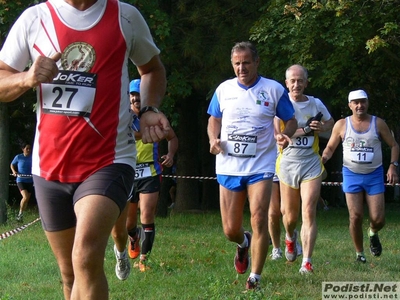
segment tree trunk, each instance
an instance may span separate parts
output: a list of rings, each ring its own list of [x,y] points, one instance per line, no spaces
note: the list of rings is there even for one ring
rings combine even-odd
[[[177,167],[177,176],[198,176],[199,168],[201,157],[198,144],[201,139],[199,137],[197,122],[199,116],[197,99],[190,98],[180,102],[179,112],[180,116],[179,121],[179,128],[177,134],[180,142],[179,145]],[[174,211],[178,212],[183,211],[201,209],[199,193],[200,195],[199,180],[187,178],[178,178],[177,182],[176,201]]]
[[[201,113],[200,128],[202,129],[201,134],[201,147],[202,155],[201,174],[206,177],[216,177],[215,170],[215,155],[210,154],[209,141],[207,131],[208,120],[209,116],[207,113],[207,109],[210,101],[204,101],[204,100],[200,102],[201,104]],[[219,186],[216,179],[204,179],[202,182],[202,206],[201,204],[203,210],[212,210],[219,209]]]
[[[4,224],[7,220],[7,208],[6,204],[8,200],[9,192],[9,176],[10,170],[9,166],[10,162],[9,155],[9,123],[8,108],[7,103],[0,103],[0,166],[0,224]]]
[[[169,194],[169,190],[171,185],[171,180],[172,179],[163,177],[162,179],[160,193],[157,207],[157,211],[156,215],[159,217],[167,217],[168,213]],[[163,170],[163,175],[168,173],[167,170]]]
[[[171,186],[171,183],[172,179],[168,177],[162,177],[160,193],[157,207],[157,211],[156,215],[159,217],[167,217],[168,213],[169,194],[169,190]],[[164,140],[159,143],[159,155],[160,157],[168,152],[168,141]],[[163,167],[163,171],[162,174],[165,175],[170,175],[171,171],[171,168],[169,168]],[[179,141],[179,136],[178,139]]]

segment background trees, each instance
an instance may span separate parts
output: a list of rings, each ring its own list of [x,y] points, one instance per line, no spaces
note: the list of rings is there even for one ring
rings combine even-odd
[[[335,120],[350,114],[347,104],[347,96],[349,91],[360,88],[365,89],[369,95],[370,101],[369,112],[383,118],[388,124],[399,142],[400,130],[398,121],[399,109],[399,57],[400,35],[399,20],[396,12],[400,7],[400,3],[396,1],[357,0],[353,1],[342,0],[338,1],[285,1],[279,0],[270,2],[261,8],[262,15],[255,23],[250,32],[251,39],[258,42],[258,47],[267,63],[262,65],[262,73],[282,81],[284,80],[284,71],[290,64],[299,63],[309,69],[310,83],[306,92],[318,96],[327,104]],[[341,161],[340,149],[338,149],[333,161],[327,162],[328,175],[333,171],[340,171]],[[388,167],[390,156],[389,149],[384,146],[384,167]],[[387,188],[387,200],[393,199],[394,189]],[[338,181],[339,175],[333,175],[327,181]],[[336,189],[337,193],[341,195],[341,189]]]
[[[373,0],[327,0],[323,1],[311,0],[279,0],[271,1],[247,0],[243,1],[225,0],[196,1],[192,0],[126,0],[139,8],[148,22],[157,44],[161,49],[163,61],[167,69],[168,81],[167,93],[162,108],[171,121],[180,141],[180,148],[178,152],[178,175],[214,177],[214,157],[210,154],[206,128],[208,117],[206,112],[209,101],[215,88],[221,81],[234,76],[230,63],[230,50],[235,42],[250,39],[257,43],[261,58],[260,74],[283,83],[285,69],[293,63],[300,63],[309,69],[310,83],[307,93],[320,97],[330,109],[335,119],[348,115],[347,94],[351,89],[364,88],[370,95],[370,112],[385,119],[399,140],[400,131],[397,119],[399,112],[399,74],[400,33],[398,15],[400,3],[390,0],[379,1]],[[20,103],[0,104],[0,215],[8,186],[9,160],[19,149],[8,150],[8,146],[13,145],[22,132],[30,133],[31,127],[26,128],[26,123],[31,123],[30,115],[34,96],[33,91],[19,98]],[[179,179],[176,206],[177,211],[191,209],[210,209],[218,207],[218,187],[214,180]],[[22,10],[36,1],[25,0],[4,3],[0,1],[0,37],[4,38],[10,26]],[[17,109],[27,118],[12,118]],[[7,138],[7,121],[11,122],[11,138]],[[132,66],[131,79],[139,76]],[[24,122],[19,130],[13,130],[19,122]]]
[[[309,69],[311,85],[308,92],[312,92],[319,96],[332,107],[337,118],[348,113],[346,102],[348,92],[353,89],[362,88],[366,90],[370,96],[370,112],[384,118],[395,131],[398,138],[398,126],[396,118],[398,111],[400,86],[398,69],[400,61],[398,54],[400,49],[400,31],[398,17],[396,11],[400,10],[400,4],[396,1],[377,1],[373,0],[365,1],[314,1],[272,1],[261,8],[263,14],[255,23],[251,30],[251,39],[257,41],[262,52],[268,63],[263,65],[263,71],[274,78],[284,80],[284,71],[290,64],[300,63]]]
[[[33,98],[34,96],[33,91],[25,96],[13,103],[4,103],[0,102],[0,224],[5,223],[7,214],[6,203],[9,197],[9,183],[10,166],[12,156],[22,151],[17,142],[24,140],[29,142],[33,142],[33,131],[35,124],[35,119],[33,111]],[[10,27],[22,10],[38,2],[39,1],[0,1],[0,45],[2,46],[5,37]]]

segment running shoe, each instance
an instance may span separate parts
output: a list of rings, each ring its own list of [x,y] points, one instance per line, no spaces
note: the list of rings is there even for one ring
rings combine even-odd
[[[304,265],[303,264],[299,270],[300,273],[305,275],[306,274],[312,274],[313,272],[313,268],[311,263],[310,262],[306,262]]]
[[[366,259],[365,256],[361,255],[357,255],[356,262],[366,263]]]
[[[131,269],[130,262],[127,253],[126,248],[124,251],[122,255],[120,256],[118,251],[116,247],[116,245],[114,245],[114,250],[115,256],[117,261],[115,269],[116,275],[119,280],[126,280],[128,277],[130,273]]]
[[[377,256],[377,257],[381,255],[382,251],[382,246],[380,242],[380,240],[377,234],[370,236],[370,251],[373,256]]]
[[[237,246],[236,254],[234,260],[234,264],[236,271],[240,274],[244,274],[247,270],[250,264],[249,251],[249,250],[251,243],[251,233],[247,231],[246,230],[244,234],[245,234],[248,240],[248,246],[243,248]]]
[[[133,259],[137,258],[140,254],[140,236],[141,232],[140,228],[137,228],[136,234],[134,238],[133,239],[130,235],[129,238],[128,252],[130,258]]]
[[[255,290],[259,288],[259,280],[257,280],[257,279],[253,277],[249,277],[246,282],[246,289],[249,290]]]
[[[286,246],[285,249],[285,256],[288,261],[292,262],[296,260],[297,256],[297,249],[296,245],[297,241],[297,230],[295,230],[294,233],[292,240],[293,241],[288,241],[286,238],[285,241]]]
[[[283,254],[281,249],[279,248],[274,248],[271,253],[270,256],[272,260],[277,260],[282,258]]]

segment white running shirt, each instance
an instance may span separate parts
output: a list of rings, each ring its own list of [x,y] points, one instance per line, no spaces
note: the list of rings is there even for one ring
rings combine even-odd
[[[238,83],[237,78],[228,80],[219,85],[215,92],[208,109],[208,114],[218,118],[222,118],[222,124],[220,137],[221,141],[221,146],[224,151],[216,156],[216,174],[238,176],[246,176],[265,173],[275,173],[276,151],[276,141],[274,137],[274,129],[273,120],[276,115],[285,121],[292,119],[294,112],[293,107],[289,99],[287,92],[282,85],[275,81],[260,77],[252,87],[246,87]]]

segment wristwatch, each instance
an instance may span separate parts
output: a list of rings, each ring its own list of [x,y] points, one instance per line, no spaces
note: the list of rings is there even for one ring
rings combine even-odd
[[[392,164],[396,167],[400,166],[398,165],[400,164],[396,161],[391,162],[389,163]]]
[[[313,130],[309,127],[311,126],[305,126],[307,127],[303,127],[303,130],[305,134],[307,134],[311,132]]]
[[[151,106],[146,106],[142,108],[141,109],[139,112],[138,117],[141,118],[141,116],[145,113],[149,111],[151,111],[155,113],[159,113],[160,111],[159,112],[158,108]]]

